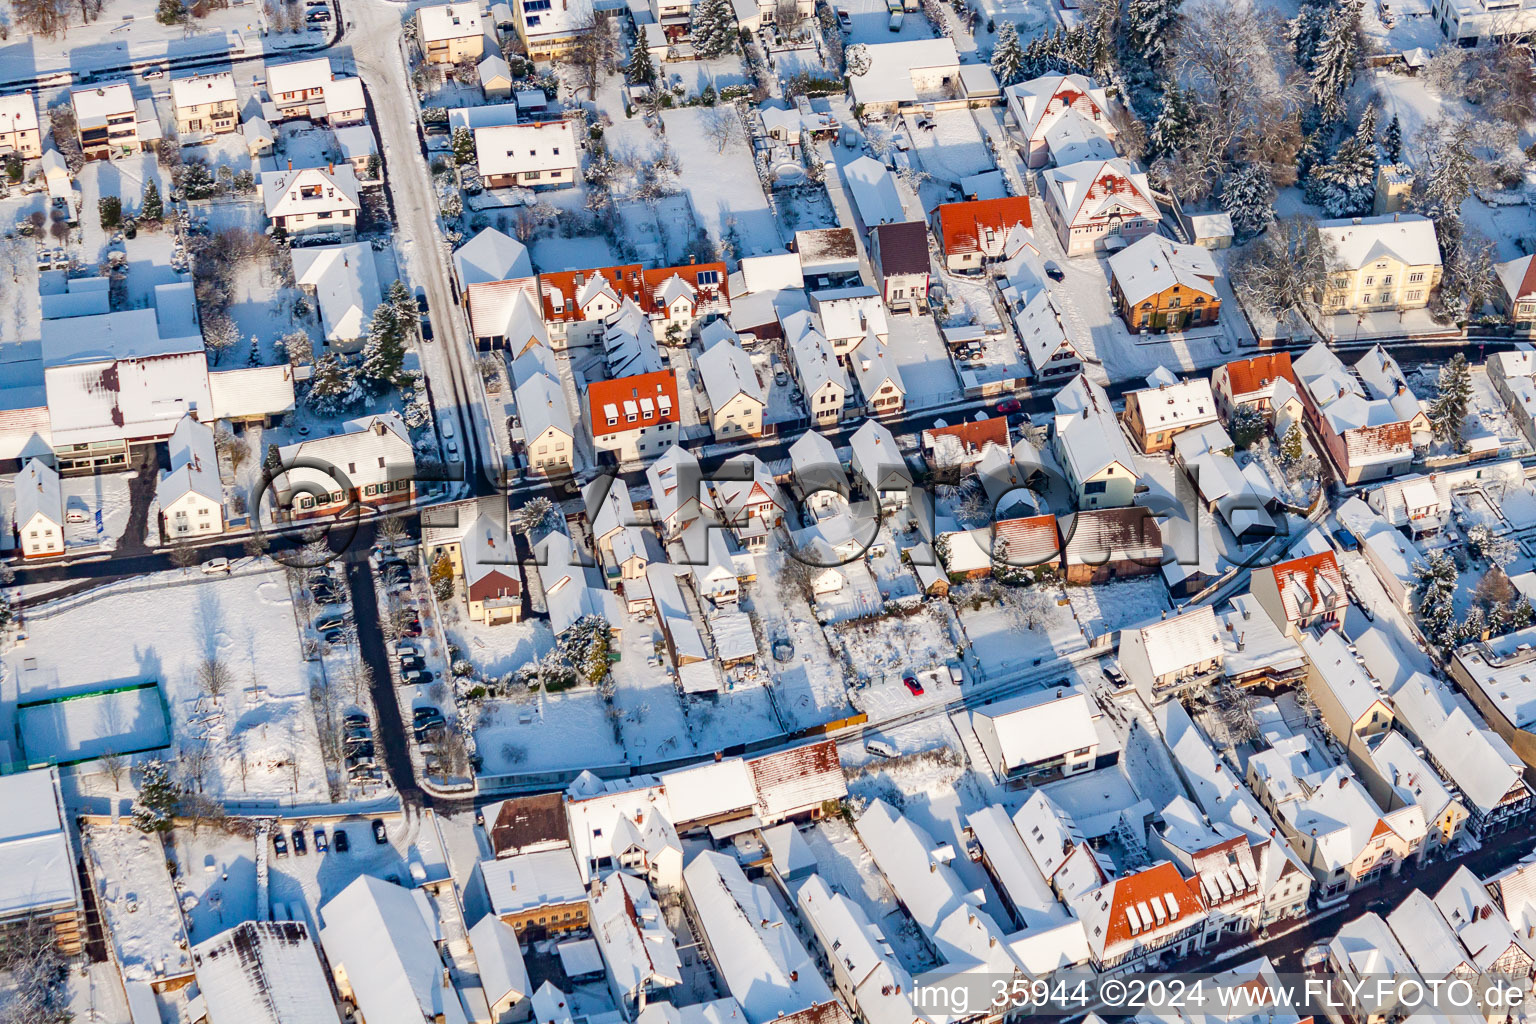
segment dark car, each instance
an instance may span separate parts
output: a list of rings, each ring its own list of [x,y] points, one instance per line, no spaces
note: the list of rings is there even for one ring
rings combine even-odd
[[[413,719],[418,721],[422,719],[434,717],[441,717],[441,712],[436,706],[424,705],[413,709]]]
[[[347,636],[346,630],[339,626],[336,626],[331,628],[323,630],[319,634],[321,639],[328,645],[336,645],[342,643],[346,640]]]
[[[336,852],[343,853],[349,851],[349,840],[346,832],[339,828],[333,830],[333,842]]]
[[[376,844],[383,845],[388,841],[385,823],[382,819],[374,819],[371,824],[372,829]]]
[[[314,845],[317,853],[324,853],[328,851],[328,839],[323,827],[314,827],[313,834]]]
[[[998,403],[995,408],[996,412],[1002,415],[1009,415],[1020,412],[1022,408],[1021,402],[1015,398],[1008,398]]]
[[[423,669],[425,665],[424,660],[413,654],[402,656],[399,660],[399,664],[402,671],[418,671]]]
[[[903,683],[912,695],[916,696],[924,694],[924,688],[913,674],[908,673],[903,676]]]
[[[1058,264],[1053,261],[1047,261],[1044,265],[1043,270],[1050,279],[1058,282],[1064,279],[1064,272]]]
[[[307,854],[307,845],[304,833],[302,827],[295,827],[292,831],[292,837],[293,847],[296,854],[302,856]]]
[[[415,300],[419,311],[423,316],[429,312],[429,305],[427,297],[423,289],[418,289],[415,296]]]
[[[275,853],[278,858],[284,858],[288,856],[288,846],[287,841],[281,832],[273,832],[273,848]]]
[[[419,638],[422,634],[422,629],[419,617],[414,617],[406,623],[405,623],[401,630],[402,635],[411,638]]]
[[[367,727],[369,723],[368,717],[364,714],[360,712],[354,712],[346,715],[343,720],[344,726],[351,728],[360,726]]]
[[[422,340],[430,343],[433,339],[433,332],[430,321],[427,315],[423,313],[420,318],[419,323]]]
[[[316,629],[322,631],[340,627],[348,623],[350,617],[345,611],[327,612],[315,620]]]

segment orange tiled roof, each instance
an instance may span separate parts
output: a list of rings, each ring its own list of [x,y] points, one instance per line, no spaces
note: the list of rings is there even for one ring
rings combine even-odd
[[[589,383],[587,391],[589,402],[589,421],[593,435],[600,437],[662,424],[680,422],[676,376],[673,370],[668,369],[645,374]],[[613,405],[617,412],[615,425],[608,424],[609,415],[604,411],[606,405]],[[634,403],[636,420],[629,421],[625,402]],[[651,408],[648,413],[640,399],[651,399]]]
[[[638,264],[574,271],[539,274],[539,293],[542,303],[542,312],[546,322],[572,322],[581,319],[576,306],[576,296],[581,287],[591,282],[594,277],[600,275],[606,279],[621,299],[626,296],[638,299],[643,268]],[[550,299],[552,291],[564,295],[563,309],[558,313]]]
[[[1272,570],[1279,593],[1283,595],[1293,581],[1303,587],[1311,598],[1314,611],[1326,607],[1341,606],[1348,601],[1341,571],[1331,550],[1276,564]],[[1332,601],[1325,601],[1316,582],[1320,576],[1332,589]]]
[[[1178,924],[1204,911],[1205,906],[1198,890],[1198,882],[1186,880],[1172,863],[1165,862],[1112,882],[1114,890],[1106,924],[1105,949],[1119,942],[1127,942],[1170,923]],[[1153,915],[1151,925],[1138,928],[1136,935],[1132,935],[1126,908],[1136,907],[1140,917],[1140,907],[1151,905],[1154,898],[1163,906],[1162,925],[1157,924],[1157,915]],[[1173,897],[1179,912],[1170,922],[1164,900],[1167,895]]]
[[[983,420],[972,420],[948,426],[927,429],[923,432],[930,440],[942,436],[952,436],[958,439],[968,454],[980,454],[988,443],[994,443],[1006,449],[1009,445],[1009,433],[1006,417],[994,417]]]
[[[1276,379],[1283,378],[1295,386],[1297,382],[1292,370],[1290,352],[1280,352],[1256,356],[1252,358],[1228,363],[1226,367],[1232,394],[1236,396],[1258,391],[1268,386]]]
[[[946,255],[976,251],[981,248],[980,238],[987,229],[1001,234],[1019,222],[1028,228],[1033,226],[1028,197],[1005,197],[1003,198],[943,204],[938,207],[941,240]]]

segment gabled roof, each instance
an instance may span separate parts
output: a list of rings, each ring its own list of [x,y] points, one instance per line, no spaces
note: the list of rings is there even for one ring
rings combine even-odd
[[[1109,466],[1120,466],[1133,477],[1136,473],[1136,460],[1120,428],[1107,395],[1102,387],[1081,373],[1052,398],[1055,415],[1056,438],[1078,481],[1089,480]]]
[[[1009,106],[1015,109],[1019,116],[1021,128],[1029,140],[1041,139],[1054,122],[1081,100],[1087,100],[1100,112],[1102,121],[1108,126],[1109,102],[1105,90],[1083,75],[1078,74],[1058,75],[1042,76],[1010,86],[1006,90]]]
[[[885,165],[869,156],[862,156],[843,167],[843,174],[860,219],[866,229],[883,224],[905,221],[905,213],[893,178]]]
[[[1333,551],[1329,550],[1279,563],[1267,569],[1255,570],[1273,574],[1288,620],[1292,621],[1330,609],[1342,608],[1349,602],[1342,574]]]
[[[210,1020],[228,1020],[251,1024],[336,1024],[337,1018],[330,987],[306,923],[302,921],[245,921],[192,947],[192,957],[200,996],[205,1000]]]
[[[223,493],[219,475],[217,454],[212,430],[189,414],[180,421],[168,442],[170,472],[160,480],[157,490],[157,497],[162,509],[188,493],[196,493],[216,504],[222,505]]]
[[[1101,565],[1113,560],[1136,560],[1156,565],[1164,555],[1160,529],[1150,510],[1141,506],[1082,510],[1073,514],[1062,526],[1066,564]]]
[[[587,392],[590,428],[596,437],[603,437],[666,423],[680,423],[676,376],[673,370],[668,369],[656,372],[589,383]]]
[[[263,172],[259,181],[268,218],[325,211],[336,212],[358,211],[360,207],[358,182],[350,166],[345,165],[331,169],[308,168]],[[302,189],[318,189],[313,195],[302,195]]]
[[[834,741],[822,740],[749,759],[747,763],[757,795],[759,813],[770,819],[777,819],[810,806],[819,806],[823,801],[840,799],[847,794],[847,786]]]
[[[976,708],[972,715],[990,721],[997,737],[1000,753],[1006,766],[1029,765],[1084,748],[1097,746],[1099,741],[1093,721],[1093,707],[1086,693],[1077,689],[1058,689],[1041,690]]]
[[[1032,216],[1028,197],[1008,197],[942,204],[938,207],[939,235],[946,256],[978,251],[993,252],[1001,243],[1001,239],[1018,225],[1027,230],[1032,227]]]
[[[265,65],[267,93],[274,101],[283,94],[323,90],[333,77],[329,59],[322,57],[308,60],[270,64]]]
[[[1043,370],[1047,363],[1064,350],[1069,350],[1074,357],[1079,356],[1068,332],[1066,322],[1049,290],[1041,287],[1025,305],[1014,314],[1014,324],[1026,353],[1037,372]]]
[[[849,388],[848,377],[829,340],[814,325],[811,313],[804,311],[793,313],[782,322],[802,388],[808,400],[830,382],[846,394]]]
[[[366,242],[294,248],[291,252],[295,280],[300,287],[313,288],[327,340],[351,341],[365,336],[374,311],[383,299],[372,249]]]
[[[1211,605],[1204,605],[1133,630],[1135,641],[1139,644],[1154,679],[1212,659],[1221,660],[1224,652],[1219,625]],[[1122,635],[1122,646],[1128,637]]]
[[[761,406],[765,401],[764,392],[747,353],[737,345],[727,341],[721,341],[704,352],[696,361],[712,409],[718,411],[738,395],[743,395]]]
[[[1146,174],[1136,170],[1124,159],[1117,158],[1112,160],[1081,162],[1044,171],[1047,190],[1069,225],[1077,225],[1107,218],[1117,210],[1153,222],[1160,221],[1161,215],[1151,195]]]
[[[39,124],[36,102],[32,92],[29,88],[23,92],[0,97],[0,133],[9,133],[39,130]]]
[[[904,395],[905,389],[896,362],[889,357],[888,348],[871,329],[848,357],[861,391],[867,401],[872,400],[878,391],[888,383],[894,386],[895,390]]]
[[[15,523],[22,529],[37,515],[41,515],[47,520],[59,526],[63,526],[63,515],[62,492],[58,473],[51,467],[33,457],[16,477],[14,486],[15,500]]]
[[[373,876],[361,875],[320,908],[324,926],[319,934],[330,964],[343,969],[360,1009],[372,1024],[421,1024],[422,1019],[451,1011],[462,1017],[453,989],[443,984],[442,962],[416,900],[408,890]]]
[[[1499,281],[1511,303],[1523,298],[1528,300],[1536,295],[1536,256],[1527,255],[1508,262],[1497,264],[1495,268]]]
[[[1077,898],[1072,904],[1084,923],[1091,945],[1101,959],[1114,957],[1118,949],[1140,943],[1155,945],[1153,937],[1189,928],[1205,916],[1206,908],[1197,883],[1185,880],[1173,863],[1164,862],[1111,881],[1098,889]]]
[[[1035,790],[1013,817],[1015,828],[1040,873],[1066,901],[1100,886],[1107,879],[1104,871],[1088,846],[1084,835],[1070,815],[1042,790]]]
[[[989,444],[996,445],[1006,450],[1009,446],[1009,430],[1007,417],[995,416],[977,420],[968,420],[952,425],[938,426],[924,430],[922,436],[923,447],[933,449],[942,444],[947,444],[940,438],[949,438],[959,445],[960,451],[968,458],[978,458]]]
[[[1231,395],[1235,398],[1266,391],[1272,387],[1277,379],[1284,379],[1294,386],[1297,382],[1293,371],[1289,352],[1278,352],[1259,355],[1248,359],[1225,363],[1226,374]]]
[[[475,130],[476,161],[479,171],[484,176],[570,169],[580,165],[572,122],[560,121],[482,127]]]
[[[224,102],[233,102],[237,99],[233,72],[216,72],[209,74],[199,74],[181,78],[173,78],[171,82],[171,92],[173,103],[177,108]]]
[[[530,995],[530,980],[515,930],[493,914],[486,914],[476,925],[469,929],[468,937],[479,971],[480,983],[488,1002],[492,1005],[509,996],[516,1002]]]
[[[472,2],[458,2],[420,7],[416,12],[421,29],[424,43],[443,41],[483,35],[479,4]]]
[[[1153,388],[1131,392],[1126,395],[1128,409],[1132,403],[1140,410],[1143,425],[1148,435],[1154,432],[1216,421],[1217,414],[1209,380],[1203,377],[1195,377],[1184,381]]]
[[[878,251],[878,263],[882,276],[928,274],[931,266],[926,224],[920,221],[908,221],[877,225],[872,229]]]
[[[850,468],[864,480],[866,486],[877,492],[907,489],[913,482],[904,458],[890,430],[876,420],[867,419],[850,438],[852,453]]]

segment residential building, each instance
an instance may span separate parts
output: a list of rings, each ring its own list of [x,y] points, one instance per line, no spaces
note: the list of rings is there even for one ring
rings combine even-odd
[[[324,169],[318,168],[263,172],[260,177],[260,187],[266,214],[273,226],[292,238],[314,235],[335,236],[342,241],[350,241],[354,238],[360,206],[358,182],[351,168],[330,166]]]
[[[478,60],[484,52],[485,30],[481,22],[481,12],[478,4],[460,2],[427,5],[417,9],[415,15],[418,42],[427,62],[452,66],[467,60]]]
[[[269,98],[275,108],[279,119],[311,117],[311,106],[323,111],[326,87],[334,78],[329,59],[323,57],[307,60],[266,65],[266,87]]]
[[[681,961],[675,938],[665,921],[662,910],[643,878],[614,870],[593,885],[590,898],[593,937],[599,948],[610,993],[622,1012],[631,1016],[664,991],[680,985],[683,980]]]
[[[1210,820],[1197,805],[1180,795],[1158,813],[1147,833],[1149,854],[1171,861],[1192,886],[1197,883],[1209,914],[1201,942],[1215,945],[1226,938],[1255,932],[1261,925],[1264,908],[1261,874],[1268,843],[1256,848],[1249,836],[1228,823]]]
[[[1149,704],[1195,689],[1203,689],[1221,677],[1225,654],[1221,634],[1214,611],[1207,604],[1143,626],[1121,631],[1117,659],[1125,678],[1138,687]]]
[[[1056,939],[1059,959],[1052,967],[1074,966],[1086,963],[1086,941],[1080,924],[1060,900],[1036,864],[1013,822],[1001,805],[993,804],[969,815],[965,822],[979,849],[980,863],[997,891],[1004,899],[1013,923],[1033,939]],[[1075,950],[1081,947],[1081,957]]]
[[[222,534],[225,528],[222,485],[216,448],[212,429],[189,415],[182,419],[168,441],[169,463],[167,472],[159,480],[156,491],[162,537],[169,543]]]
[[[64,512],[62,493],[58,472],[37,458],[29,460],[17,477],[14,485],[15,505],[12,520],[13,535],[24,558],[54,557],[63,554],[65,549]]]
[[[890,356],[886,345],[871,329],[862,342],[847,357],[864,402],[865,410],[872,416],[898,415],[905,410],[905,389],[895,360]]]
[[[894,177],[886,166],[870,156],[861,156],[842,167],[842,173],[854,211],[865,234],[881,224],[900,223],[907,219]]]
[[[1420,889],[1411,889],[1386,918],[1389,928],[1421,977],[1427,981],[1446,981],[1473,976],[1478,973],[1473,961],[1429,894]]]
[[[937,210],[937,233],[946,266],[952,273],[981,269],[990,263],[1010,259],[1033,243],[1032,218],[1028,197],[1000,198],[941,204]]]
[[[922,221],[905,221],[877,225],[870,230],[870,259],[885,302],[892,311],[922,314],[928,310],[927,293],[931,270],[927,227]]]
[[[139,115],[130,85],[124,81],[109,81],[73,90],[71,96],[80,145],[87,159],[102,159],[139,152],[142,147],[139,131]]]
[[[966,475],[980,462],[989,446],[994,446],[1011,453],[1009,425],[1006,416],[993,416],[925,429],[919,440],[930,471],[955,473],[959,477]]]
[[[653,520],[664,538],[669,540],[679,536],[699,518],[703,505],[709,501],[698,460],[690,451],[674,444],[646,468],[646,475],[650,490],[653,509]]]
[[[564,393],[558,381],[545,372],[532,375],[516,388],[516,403],[521,425],[523,453],[530,472],[547,477],[565,476],[573,471],[575,450],[573,425]]]
[[[464,535],[459,545],[460,563],[457,567],[464,580],[466,601],[470,620],[486,625],[520,621],[522,616],[523,582],[513,540],[502,517],[480,516]]]
[[[1038,691],[974,709],[971,714],[971,724],[992,771],[1006,782],[1040,784],[1095,768],[1100,745],[1096,724],[1097,709],[1085,691],[1059,688]]]
[[[378,161],[378,146],[372,127],[367,125],[353,125],[333,129],[338,152],[361,184],[377,184],[382,182],[382,163]]]
[[[1523,36],[1532,31],[1533,27],[1530,9],[1493,0],[1436,0],[1428,8],[1447,42],[1462,48],[1474,48],[1480,45],[1493,45]]]
[[[1297,637],[1309,665],[1305,686],[1325,724],[1353,761],[1362,759],[1373,740],[1391,728],[1394,714],[1382,684],[1358,661],[1350,645],[1338,631],[1329,630],[1315,636],[1307,632]]]
[[[795,897],[801,918],[807,925],[829,967],[834,988],[857,1017],[872,1024],[910,1024],[924,1017],[912,1005],[914,981],[894,955],[878,926],[871,922],[862,908],[848,897],[829,888],[819,875],[812,874],[799,887]]]
[[[21,93],[0,96],[0,155],[8,156],[13,154],[24,160],[38,159],[42,156],[41,135],[35,97],[30,89]]]
[[[1036,869],[1060,902],[1069,906],[1077,897],[1102,886],[1109,876],[1075,821],[1043,789],[1033,791],[1013,818],[1014,827]]]
[[[483,183],[489,188],[521,187],[538,190],[574,186],[579,166],[579,154],[573,129],[567,120],[523,124],[487,126],[475,130],[476,161]],[[541,0],[526,0],[535,4]]]
[[[0,805],[7,810],[0,824],[0,862],[8,866],[0,876],[0,935],[18,936],[35,927],[54,938],[62,955],[73,958],[82,952],[85,936],[84,906],[66,807],[60,790],[58,768],[47,767],[0,776]]]
[[[1497,264],[1495,268],[1499,286],[1494,295],[1494,302],[1501,313],[1519,329],[1529,331],[1536,322],[1536,273],[1532,269],[1536,256],[1523,256],[1514,260]]]
[[[1095,967],[1106,973],[1124,973],[1143,969],[1162,956],[1183,957],[1202,947],[1208,913],[1198,883],[1186,881],[1174,864],[1166,861],[1110,881],[1076,898],[1071,905],[1081,919],[1088,934]]]
[[[854,102],[872,113],[882,111],[889,113],[923,104],[955,99],[964,95],[960,61],[955,43],[947,37],[930,39],[917,39],[867,45],[870,71],[850,79],[850,90]],[[867,228],[879,222],[864,220]],[[995,94],[995,78],[990,85]]]
[[[482,861],[480,867],[494,915],[512,928],[524,942],[587,928],[590,920],[586,889],[579,875],[571,849],[556,849]]]
[[[1101,136],[1111,147],[1118,133],[1110,118],[1110,102],[1104,89],[1085,76],[1071,75],[1047,75],[1006,87],[1005,92],[1010,126],[1016,131],[1023,146],[1026,164],[1031,169],[1039,169],[1054,161],[1059,165],[1075,161],[1059,159],[1061,153],[1053,153],[1050,140],[1053,130],[1061,129],[1058,139],[1068,130]]]
[[[650,459],[660,454],[677,441],[680,419],[675,372],[669,369],[629,377],[590,382],[587,389],[588,419],[595,446],[600,453],[609,453],[619,463]]]
[[[1409,469],[1414,456],[1413,428],[1399,409],[1388,399],[1372,399],[1360,379],[1345,368],[1338,356],[1319,342],[1292,363],[1299,384],[1306,419],[1318,435],[1347,485],[1393,477]]]
[[[339,1022],[331,989],[306,921],[245,921],[193,946],[191,952],[198,992],[208,1023],[247,1022],[254,1024],[297,1024],[302,1021],[330,1024]]]
[[[1437,479],[1437,475],[1414,474],[1389,481],[1367,492],[1364,498],[1369,507],[1388,524],[1397,529],[1406,529],[1415,540],[1422,536],[1436,533],[1451,522],[1450,486],[1448,482]]]
[[[1184,381],[1162,382],[1143,390],[1126,393],[1125,424],[1144,452],[1153,453],[1171,449],[1175,438],[1186,431],[1217,422],[1217,410],[1208,379],[1194,377]]]
[[[814,312],[819,330],[825,335],[840,358],[845,357],[872,332],[882,343],[889,338],[889,324],[884,303],[875,289],[865,286],[856,286],[846,288],[818,291],[811,294],[810,310]],[[798,313],[790,313],[786,321],[796,318]]]
[[[579,39],[595,26],[595,13],[590,0],[516,0],[514,4],[517,20],[517,32],[532,60],[546,60],[569,53]]]
[[[805,400],[808,414],[817,427],[840,422],[850,388],[848,376],[830,342],[815,325],[809,312],[798,312],[785,319],[784,330],[790,354],[790,369]]]
[[[1155,231],[1162,217],[1151,193],[1146,174],[1136,169],[1123,158],[1088,160],[1048,170],[1042,174],[1045,208],[1057,232],[1060,243],[1068,256],[1083,255],[1129,243]]]
[[[1085,508],[1063,518],[1061,523],[1063,576],[1069,582],[1087,584],[1158,572],[1166,559],[1161,530],[1151,510],[1142,506],[1112,508]]]
[[[1426,404],[1419,399],[1407,384],[1406,378],[1395,359],[1379,342],[1355,363],[1354,370],[1373,401],[1387,401],[1402,421],[1408,423],[1415,447],[1426,448],[1433,438]]]
[[[477,966],[480,984],[490,1014],[491,1024],[510,1024],[518,1015],[518,1005],[531,996],[531,984],[516,932],[493,914],[486,914],[468,932],[468,941]]]
[[[1411,612],[1414,594],[1418,586],[1416,567],[1423,561],[1420,549],[1359,498],[1349,498],[1337,511],[1337,521],[1357,538],[1362,556],[1390,598],[1405,612]]]
[[[1527,945],[1529,935],[1516,933],[1510,921],[1496,904],[1485,885],[1463,864],[1457,868],[1449,880],[1433,897],[1434,904],[1469,955],[1478,974],[1513,978],[1527,984],[1536,971],[1536,961]]]
[[[1060,308],[1047,285],[1043,265],[1032,250],[1025,250],[997,267],[998,288],[1011,315],[1022,346],[1040,384],[1047,385],[1067,380],[1081,372],[1082,357],[1073,340]]]
[[[1383,734],[1361,756],[1351,759],[1372,798],[1385,810],[1390,811],[1412,804],[1417,805],[1424,814],[1427,829],[1426,846],[1448,852],[1465,829],[1470,815],[1465,803],[1402,732],[1394,729]]]
[[[286,469],[273,480],[278,506],[295,519],[344,514],[365,506],[378,511],[414,501],[415,460],[408,430],[398,414],[391,412],[362,417],[344,423],[339,433],[309,438],[279,448],[279,458]]]
[[[323,348],[354,355],[362,350],[374,311],[384,299],[372,250],[368,243],[321,245],[292,249],[290,253],[296,286],[314,299],[324,333]]]
[[[636,301],[649,319],[657,340],[674,344],[692,335],[698,326],[729,315],[731,309],[727,267],[724,263],[715,262],[642,270]]]
[[[239,121],[234,73],[225,71],[173,79],[171,83],[171,95],[178,135],[185,139],[236,131]]]
[[[1536,626],[1456,649],[1450,664],[1451,676],[1491,726],[1528,765],[1536,765],[1536,685],[1530,681],[1532,663],[1536,661],[1533,640],[1536,636]]]
[[[1109,257],[1112,294],[1121,318],[1132,333],[1176,332],[1210,326],[1217,323],[1221,302],[1215,283],[1220,273],[1210,252],[1201,246],[1179,244],[1161,235],[1149,234]]]
[[[332,129],[365,124],[367,120],[366,99],[361,79],[349,76],[339,77],[333,75],[323,90],[325,121]]]
[[[889,429],[875,420],[866,420],[850,439],[850,455],[848,466],[854,476],[861,481],[867,496],[877,501],[882,508],[900,508],[908,503],[913,486],[913,478],[898,444]]]
[[[1385,921],[1373,911],[1345,923],[1326,947],[1327,953],[1325,967],[1335,980],[1334,984],[1346,991],[1350,985],[1359,993],[1375,977],[1398,976],[1413,973],[1414,964]],[[1349,1016],[1359,1024],[1386,1024],[1401,1010],[1393,1006],[1372,1001]]]
[[[1441,276],[1441,256],[1433,222],[1423,215],[1394,213],[1380,216],[1321,222],[1318,227],[1321,238],[1332,250],[1329,280],[1320,301],[1325,315],[1425,308]]]
[[[1104,388],[1080,374],[1052,398],[1054,413],[1053,446],[1078,509],[1093,509],[1126,506],[1131,503],[1137,478],[1135,458],[1123,434]]]
[[[1211,378],[1212,393],[1223,418],[1229,420],[1238,408],[1253,408],[1260,412],[1273,427],[1277,437],[1283,437],[1286,428],[1301,418],[1302,406],[1289,352],[1274,352],[1226,363],[1213,370]]]
[[[1293,637],[1317,627],[1331,628],[1341,622],[1350,600],[1334,552],[1328,551],[1303,556],[1267,567],[1255,568],[1251,573],[1249,590],[1277,627],[1287,636]]]
[[[803,286],[816,290],[854,286],[859,285],[860,259],[857,235],[852,227],[838,227],[795,231],[793,247],[799,258]]]

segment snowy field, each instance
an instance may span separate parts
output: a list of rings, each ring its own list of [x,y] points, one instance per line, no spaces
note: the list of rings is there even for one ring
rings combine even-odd
[[[1042,586],[1050,599],[1046,605],[1048,622],[1027,629],[1006,605],[989,603],[974,611],[968,603],[960,603],[959,615],[974,656],[978,659],[984,674],[995,675],[1027,667],[1042,658],[1058,657],[1086,647],[1086,641],[1061,586]]]
[[[703,131],[708,108],[687,108],[664,111],[667,139],[673,146],[681,162],[680,180],[686,184],[698,220],[718,245],[736,236],[735,257],[783,252],[784,239],[753,168],[753,160],[744,132],[736,134],[722,151]]]
[[[611,667],[615,686],[614,704],[622,713],[620,720],[624,748],[630,761],[639,764],[686,755],[696,750],[674,679],[662,666],[666,664],[664,652],[659,658],[656,653],[661,634],[653,619],[638,621],[631,619],[625,623],[622,639],[622,659]],[[654,666],[648,659],[659,661]]]
[[[969,107],[936,112],[929,121],[931,128],[924,130],[916,128],[914,116],[908,115],[903,118],[907,136],[912,142],[920,168],[939,182],[958,183],[962,178],[994,169],[992,154]]]
[[[532,694],[518,698],[486,700],[481,704],[474,737],[485,775],[579,768],[625,762],[624,751],[607,714],[607,706],[595,689],[588,687],[552,694]]]
[[[908,315],[891,315],[889,319],[888,355],[898,368],[906,395],[906,408],[911,411],[956,400],[961,396],[961,386],[933,318]]]
[[[18,731],[28,763],[75,763],[109,754],[159,750],[169,746],[171,736],[156,686],[118,689],[17,709]]]
[[[1154,574],[1115,581],[1093,586],[1070,586],[1065,588],[1077,620],[1090,637],[1155,620],[1172,607],[1161,574]]]
[[[0,683],[0,720],[10,732],[15,702],[88,691],[109,684],[154,681],[162,685],[170,712],[175,747],[184,773],[198,771],[203,790],[232,800],[292,798],[305,801],[327,801],[330,792],[309,697],[311,668],[301,657],[292,601],[284,573],[276,569],[212,579],[192,570],[154,574],[31,610],[26,641],[3,657],[4,678]],[[230,679],[221,696],[209,696],[198,683],[201,669],[212,658]]]
[[[818,623],[803,594],[785,578],[780,568],[784,556],[775,542],[765,557],[765,570],[748,589],[749,600],[768,639],[788,638],[794,647],[787,661],[774,660],[771,651],[764,654],[771,662],[775,690],[780,708],[796,727],[805,727],[845,716],[850,710],[842,670],[829,648],[824,630]]]
[[[98,900],[124,980],[146,982],[192,974],[191,958],[172,881],[167,871],[165,852],[158,835],[146,834],[126,823],[91,825],[84,830],[84,844]]]

